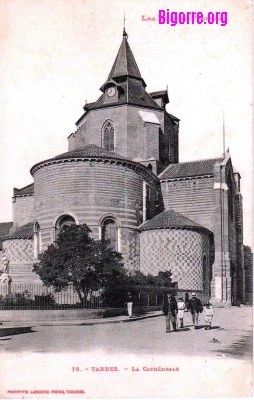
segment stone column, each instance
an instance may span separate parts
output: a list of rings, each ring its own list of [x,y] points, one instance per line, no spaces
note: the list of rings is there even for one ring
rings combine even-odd
[[[213,274],[211,285],[211,303],[218,303],[231,304],[231,283],[230,268],[229,245],[228,211],[228,187],[225,180],[225,176],[226,164],[222,164],[216,163],[214,169],[214,232],[215,254],[215,261],[213,267]]]
[[[244,303],[245,301],[245,277],[244,262],[243,239],[243,223],[242,200],[242,196],[238,190],[235,197],[236,213],[235,211],[236,227],[236,243],[237,259],[237,263],[236,267],[237,271],[237,281],[238,285],[237,296],[240,301]]]

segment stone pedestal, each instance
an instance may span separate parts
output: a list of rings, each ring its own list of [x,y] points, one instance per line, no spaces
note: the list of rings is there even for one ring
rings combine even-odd
[[[221,303],[230,305],[232,300],[232,278],[230,272],[230,260],[228,256],[223,259],[223,258],[220,252],[217,252],[215,258],[215,262],[213,266],[213,276],[211,284],[211,304],[217,304]]]

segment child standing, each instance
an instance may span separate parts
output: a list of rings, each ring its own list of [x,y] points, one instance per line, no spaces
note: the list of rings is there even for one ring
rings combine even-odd
[[[180,322],[180,328],[183,328],[184,326],[183,321],[185,308],[185,304],[182,297],[180,297],[178,303],[177,302],[178,311],[178,315]]]
[[[205,306],[204,314],[205,320],[206,325],[205,330],[210,329],[211,329],[211,325],[213,316],[213,311],[210,303],[207,303]]]

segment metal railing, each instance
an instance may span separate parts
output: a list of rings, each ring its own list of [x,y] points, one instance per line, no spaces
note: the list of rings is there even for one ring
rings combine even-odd
[[[79,294],[73,285],[69,285],[64,289],[56,291],[51,287],[47,287],[41,284],[11,284],[7,285],[0,285],[0,309],[5,310],[35,310],[46,309],[51,310],[78,309],[91,309],[120,308],[125,307],[127,295],[130,292],[132,296],[134,306],[149,307],[159,307],[163,305],[164,299],[164,294],[170,292],[174,291],[177,297],[183,296],[187,291],[165,287],[143,286],[124,286],[117,288],[106,289],[98,288],[87,288],[83,290],[82,294]],[[202,291],[196,291],[198,297],[202,300]]]

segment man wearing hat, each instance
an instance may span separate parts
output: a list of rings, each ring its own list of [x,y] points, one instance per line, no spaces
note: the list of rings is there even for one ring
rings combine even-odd
[[[175,293],[170,293],[172,294],[166,294],[164,299],[163,312],[166,317],[166,333],[170,333],[170,325],[172,322],[173,331],[177,332],[177,312],[178,314],[177,302],[175,298]]]
[[[192,316],[193,323],[194,327],[194,329],[197,329],[198,325],[199,313],[203,312],[203,307],[201,301],[196,297],[196,293],[194,292],[193,291],[191,300],[189,302],[189,306]]]

